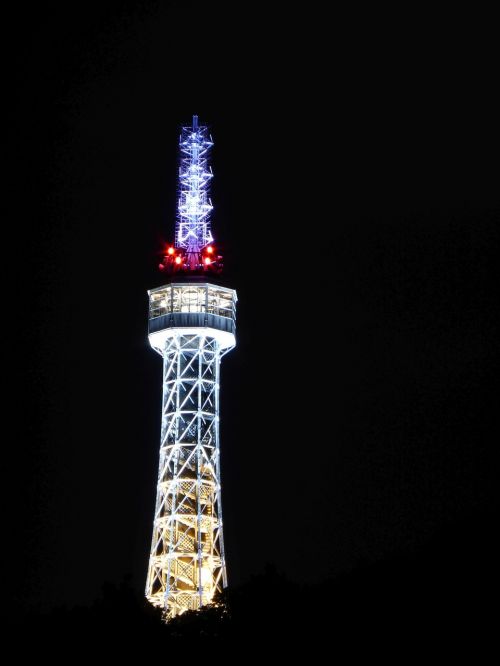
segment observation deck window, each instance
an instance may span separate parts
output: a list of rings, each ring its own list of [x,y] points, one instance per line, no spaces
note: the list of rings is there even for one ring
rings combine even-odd
[[[150,319],[173,313],[207,313],[229,318],[235,318],[235,300],[233,291],[211,285],[180,285],[172,284],[150,293]]]

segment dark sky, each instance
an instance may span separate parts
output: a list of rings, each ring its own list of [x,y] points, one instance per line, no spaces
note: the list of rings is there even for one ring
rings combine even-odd
[[[336,14],[330,20],[311,9],[270,11],[269,4],[249,3],[236,11],[206,4],[109,2],[97,9],[79,1],[13,14],[5,24],[15,88],[4,104],[10,116],[3,130],[11,146],[9,200],[5,230],[6,293],[13,336],[12,434],[5,436],[9,566],[5,569],[18,609],[95,600],[104,581],[118,582],[128,573],[139,590],[144,585],[151,534],[159,447],[161,361],[147,343],[147,290],[163,282],[156,268],[162,243],[174,237],[179,127],[197,113],[213,134],[213,233],[224,247],[227,285],[238,289],[238,347],[223,360],[221,435],[225,535],[230,580],[236,585],[272,561],[293,579],[312,581],[417,548],[451,527],[491,515],[495,481],[490,453],[497,439],[497,296],[491,278],[498,259],[499,191],[499,140],[496,107],[498,46],[484,21],[465,16]]]

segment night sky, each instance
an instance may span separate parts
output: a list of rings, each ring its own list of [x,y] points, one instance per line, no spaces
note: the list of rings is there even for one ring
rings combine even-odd
[[[147,290],[163,283],[157,267],[162,244],[174,238],[179,128],[197,114],[213,135],[212,231],[224,250],[226,283],[238,292],[237,348],[222,361],[221,444],[225,538],[230,582],[236,586],[271,563],[295,581],[317,581],[402,553],[416,552],[434,539],[461,532],[467,553],[475,549],[467,531],[473,524],[480,551],[494,532],[495,477],[491,453],[497,443],[497,293],[492,280],[498,257],[500,207],[498,114],[494,101],[498,80],[498,46],[486,25],[463,16],[337,14],[330,20],[309,9],[271,11],[268,4],[250,3],[232,11],[213,3],[109,2],[98,8],[79,1],[11,14],[7,22],[9,62],[16,84],[4,103],[9,116],[3,132],[10,145],[8,207],[4,225],[4,292],[10,307],[4,323],[14,342],[5,348],[15,372],[7,384],[12,432],[4,431],[8,565],[4,570],[16,611],[93,602],[105,581],[117,583],[130,574],[136,590],[145,587],[157,477],[161,397],[161,360],[147,342]],[[462,575],[474,577],[481,554]]]

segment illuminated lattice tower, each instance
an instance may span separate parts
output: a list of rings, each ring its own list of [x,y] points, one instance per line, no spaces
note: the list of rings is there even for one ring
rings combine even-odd
[[[208,187],[212,174],[207,165],[207,153],[213,144],[206,127],[198,126],[198,118],[194,115],[192,126],[183,128],[180,139],[181,160],[180,175],[180,195],[174,245],[167,247],[160,269],[170,276],[167,283],[149,291],[149,342],[163,358],[163,390],[159,470],[152,540],[145,594],[151,603],[164,609],[167,619],[211,602],[215,593],[227,585],[224,554],[219,449],[219,397],[221,357],[235,346],[235,323],[236,291],[220,285],[218,276],[222,269],[222,260],[211,234],[209,216],[212,208],[208,195]]]

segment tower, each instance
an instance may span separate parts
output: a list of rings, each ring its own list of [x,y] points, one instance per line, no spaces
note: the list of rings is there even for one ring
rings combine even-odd
[[[179,174],[180,187],[175,243],[167,246],[160,268],[168,278],[164,285],[149,291],[149,343],[163,357],[163,389],[159,470],[153,532],[145,595],[151,603],[164,609],[167,619],[191,609],[197,609],[211,601],[227,582],[224,554],[219,447],[219,407],[220,363],[221,357],[235,346],[235,322],[236,292],[220,284],[222,258],[213,239],[210,226],[211,203],[207,193],[212,175],[207,159],[212,143],[207,127],[198,125],[198,116],[193,116],[192,127],[182,127],[180,139],[181,164]]]

